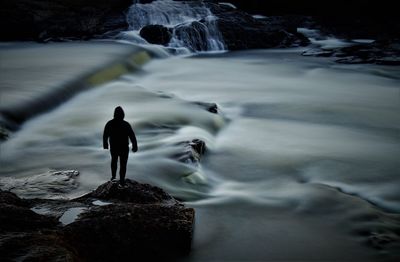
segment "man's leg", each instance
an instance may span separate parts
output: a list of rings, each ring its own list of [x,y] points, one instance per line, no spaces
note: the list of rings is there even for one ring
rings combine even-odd
[[[116,177],[117,166],[118,160],[118,154],[114,153],[116,152],[111,152],[111,171],[112,175],[111,179],[115,179]]]
[[[126,148],[128,149],[122,151],[120,155],[120,184],[123,185],[125,184],[125,180],[126,170],[127,163],[129,152],[129,148]]]

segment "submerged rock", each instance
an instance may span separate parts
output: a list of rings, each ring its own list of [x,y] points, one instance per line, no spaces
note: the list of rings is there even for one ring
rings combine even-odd
[[[5,128],[1,126],[1,121],[0,124],[0,141],[5,140],[7,140],[9,136],[9,131]]]
[[[184,163],[195,164],[196,166],[200,162],[203,155],[205,154],[206,150],[206,143],[203,141],[199,139],[192,139],[194,140],[178,143],[184,146],[184,150],[180,153],[173,155],[172,157],[177,160]]]
[[[205,108],[208,112],[216,114],[218,114],[218,105],[216,103],[200,102],[194,102],[195,104],[200,106],[201,107]]]
[[[127,179],[125,188],[118,187],[118,183],[110,182],[105,183],[89,194],[73,200],[22,200],[12,193],[0,191],[0,251],[3,258],[10,260],[25,259],[39,261],[104,261],[167,258],[174,258],[186,254],[190,251],[194,221],[194,209],[187,208],[161,189],[147,184],[143,184]],[[67,223],[60,223],[61,218],[70,210],[75,208],[82,212]],[[46,216],[32,211],[38,211],[46,209]]]

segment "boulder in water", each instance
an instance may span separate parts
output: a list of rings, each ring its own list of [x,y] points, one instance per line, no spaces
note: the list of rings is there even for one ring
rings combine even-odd
[[[191,164],[198,165],[206,151],[206,143],[203,141],[199,139],[194,139],[190,141],[185,141],[178,144],[179,145],[183,145],[185,149],[181,152],[172,156],[173,159],[176,159],[181,162]]]
[[[17,260],[23,258],[27,260],[42,261],[101,261],[150,259],[159,259],[164,258],[171,259],[187,254],[190,250],[193,231],[194,217],[194,209],[186,207],[161,189],[147,184],[143,184],[127,179],[125,188],[118,187],[118,183],[108,182],[100,186],[92,192],[79,198],[68,201],[64,200],[22,200],[12,193],[0,191],[0,252],[5,260]],[[84,211],[76,218],[66,225],[59,224],[60,210],[67,210],[71,207],[78,207]],[[37,206],[41,209],[45,206],[47,216],[39,214],[29,209]]]
[[[140,36],[143,38],[148,42],[152,44],[167,45],[170,41],[172,37],[172,33],[170,29],[162,25],[148,25],[143,27],[140,31]]]
[[[94,191],[80,198],[81,199],[85,199],[92,198],[109,201],[120,201],[128,203],[143,204],[158,204],[169,201],[174,200],[170,195],[160,188],[147,184],[143,184],[126,178],[126,187],[120,188],[119,183],[108,182],[101,185]]]
[[[205,108],[208,112],[216,114],[218,114],[218,105],[216,103],[202,102],[198,101],[200,102],[194,102],[195,104],[200,106],[201,107]]]
[[[134,259],[152,259],[171,258],[188,253],[190,250],[192,235],[194,213],[193,209],[189,209],[177,204],[170,205],[154,204],[146,204],[144,205],[138,204],[115,203],[110,205],[91,208],[90,211],[84,213],[74,222],[66,226],[62,230],[62,234],[64,239],[77,250],[79,255],[88,260],[95,261],[106,261]]]

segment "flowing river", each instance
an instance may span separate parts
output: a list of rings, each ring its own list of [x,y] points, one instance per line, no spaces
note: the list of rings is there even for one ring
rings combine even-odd
[[[138,138],[139,152],[129,157],[127,178],[158,185],[196,210],[196,225],[192,252],[185,260],[191,261],[252,260],[342,260],[374,261],[398,256],[398,244],[390,244],[399,238],[400,185],[400,127],[399,68],[373,65],[339,65],[326,58],[301,57],[299,49],[261,50],[154,59],[140,71],[80,93],[54,110],[28,121],[1,146],[0,163],[1,189],[9,189],[24,197],[68,198],[78,196],[93,189],[110,178],[109,153],[102,149],[102,132],[105,124],[112,116],[114,106],[121,105],[126,113],[126,118],[133,126]],[[199,164],[184,163],[176,158],[184,149],[181,142],[200,139],[206,142],[207,152]],[[206,111],[206,103],[217,103],[219,114]],[[80,175],[68,173],[51,173],[55,170],[78,170]],[[383,252],[378,249],[385,239],[389,241]],[[20,96],[29,95],[21,91]]]

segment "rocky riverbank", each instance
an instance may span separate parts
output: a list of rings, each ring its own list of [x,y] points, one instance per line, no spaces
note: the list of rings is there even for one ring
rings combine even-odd
[[[322,48],[313,48],[306,51],[301,54],[307,56],[315,56],[330,57],[334,58],[336,62],[346,64],[363,64],[370,63],[368,64],[391,65],[400,65],[400,42],[397,38],[396,40],[378,40],[371,43],[359,43],[351,46],[328,49]]]
[[[280,16],[257,18],[230,5],[210,2],[194,1],[185,1],[185,3],[194,9],[203,6],[207,7],[213,15],[215,20],[210,19],[208,15],[198,21],[194,21],[189,23],[179,24],[171,28],[161,25],[147,25],[141,29],[140,35],[150,43],[163,45],[167,46],[172,38],[175,37],[180,41],[184,42],[192,51],[207,51],[207,40],[210,28],[216,26],[220,34],[226,49],[231,50],[259,49],[266,48],[306,46],[310,41],[303,35],[297,32],[297,28],[288,18]]]
[[[118,183],[108,182],[100,186],[92,192],[79,198],[71,200],[64,200],[22,199],[10,192],[0,191],[0,253],[5,261],[20,259],[39,261],[104,261],[138,259],[175,258],[186,254],[190,251],[195,215],[194,209],[186,207],[160,188],[127,179],[125,188],[119,188]]]
[[[344,63],[371,63],[391,65],[398,65],[400,30],[400,19],[391,15],[389,2],[379,5],[374,2],[365,5],[358,1],[339,1],[337,5],[325,8],[310,1],[299,4],[293,1],[246,1],[236,0],[230,1],[237,6],[212,0],[181,1],[170,1],[170,5],[157,5],[151,0],[136,1],[143,5],[154,5],[158,7],[134,10],[131,0],[105,1],[49,0],[18,0],[3,4],[0,13],[0,22],[5,26],[1,27],[0,41],[19,41],[32,40],[42,42],[52,41],[83,40],[95,38],[114,38],[121,32],[132,27],[129,19],[143,20],[150,19],[148,24],[140,25],[140,36],[149,43],[171,47],[176,42],[194,52],[201,51],[258,49],[306,46],[310,44],[310,40],[296,29],[302,27],[317,29],[326,36],[348,40],[355,39],[371,39],[377,41],[368,45],[358,45],[343,49],[327,50],[314,47],[303,55],[338,57],[337,62]],[[196,15],[195,19],[175,24],[158,24],[149,18],[166,16],[167,22],[171,12],[178,16],[181,9],[204,10]],[[384,10],[387,15],[383,17],[378,10]],[[361,15],[358,10],[362,7],[364,11]],[[173,9],[165,11],[166,7]]]
[[[118,0],[114,1],[96,0],[35,0],[19,0],[3,2],[0,11],[1,32],[0,35],[0,41],[24,41],[28,40],[41,41],[72,39],[90,39],[99,35],[110,34],[126,29],[128,25],[125,18],[125,13],[128,8],[132,4],[132,0]]]

